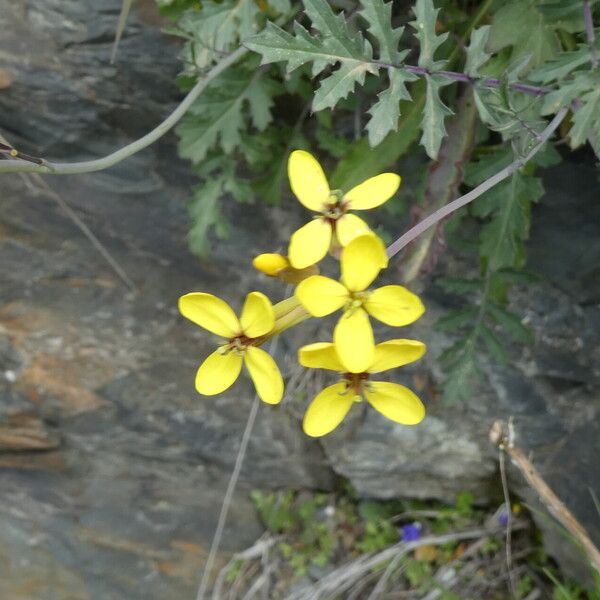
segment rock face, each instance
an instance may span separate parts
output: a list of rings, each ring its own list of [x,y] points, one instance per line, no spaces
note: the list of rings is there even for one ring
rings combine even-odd
[[[209,290],[239,305],[245,292],[258,288],[280,298],[283,290],[251,273],[248,257],[265,250],[265,239],[283,239],[303,216],[285,207],[285,215],[259,206],[229,206],[233,232],[230,242],[216,246],[212,261],[200,262],[187,251],[185,199],[193,182],[186,165],[177,159],[173,135],[107,172],[44,181],[87,223],[133,281],[137,291],[130,291],[35,178],[0,175],[0,598],[97,598],[158,599],[191,597],[212,532],[252,398],[251,386],[243,381],[218,399],[197,397],[192,387],[195,367],[214,345],[207,335],[177,315],[176,297],[191,290]],[[536,213],[530,248],[530,265],[547,279],[513,295],[515,310],[524,316],[537,335],[533,348],[516,352],[509,369],[489,368],[490,383],[467,406],[445,407],[435,400],[436,355],[446,341],[430,327],[448,301],[433,289],[424,292],[428,313],[408,334],[428,341],[428,359],[400,376],[428,399],[429,417],[417,428],[395,427],[371,411],[356,410],[345,426],[321,442],[306,439],[300,432],[298,401],[288,401],[284,410],[262,406],[224,538],[224,552],[249,545],[261,532],[246,492],[252,487],[330,488],[336,475],[346,476],[363,496],[404,496],[450,500],[466,488],[483,502],[498,494],[497,458],[486,437],[494,419],[515,416],[519,439],[553,487],[600,542],[599,521],[587,489],[599,486],[595,465],[600,435],[598,414],[600,214],[597,202],[598,176],[592,167],[567,163],[547,173],[547,195]],[[78,160],[103,155],[149,130],[165,116],[179,97],[173,83],[178,67],[177,46],[160,33],[149,3],[140,2],[131,18],[115,66],[109,65],[110,46],[121,0],[30,0],[24,4],[0,0],[0,66],[10,84],[0,90],[0,131],[22,150],[55,159]],[[321,326],[309,322],[283,339],[276,357],[281,365],[292,365],[296,348]],[[534,500],[515,474],[514,489]],[[574,553],[562,543],[550,548],[573,558]]]

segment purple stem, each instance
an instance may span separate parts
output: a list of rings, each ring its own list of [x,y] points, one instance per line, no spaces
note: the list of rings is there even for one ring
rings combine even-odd
[[[505,179],[524,165],[539,151],[561,123],[568,111],[569,107],[563,107],[556,115],[540,135],[538,144],[523,158],[519,158],[469,192],[436,211],[424,219],[392,243],[387,249],[387,255],[391,258],[425,231],[460,208],[471,202],[480,196],[486,191]]]
[[[480,79],[461,72],[457,72],[444,70],[436,71],[430,71],[429,69],[412,65],[403,65],[399,66],[379,61],[373,61],[380,65],[389,68],[401,69],[413,74],[420,76],[437,75],[442,76],[457,81],[468,83],[473,83],[480,81],[487,87],[498,88],[502,83],[501,79],[491,78]],[[551,91],[549,88],[541,87],[520,83],[513,83],[509,86],[514,89],[530,95],[541,96]]]
[[[590,47],[590,52],[592,68],[595,69],[598,67],[598,58],[594,44],[595,38],[593,19],[591,8],[589,0],[583,0],[583,4],[582,8],[586,31],[587,40]]]

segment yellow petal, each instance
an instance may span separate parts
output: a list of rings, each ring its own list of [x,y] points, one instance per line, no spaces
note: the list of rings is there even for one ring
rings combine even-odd
[[[309,406],[303,420],[303,429],[306,434],[312,437],[319,437],[327,434],[334,430],[341,422],[349,411],[354,401],[353,395],[346,391],[346,387],[343,382],[339,382],[324,389],[315,397]]]
[[[404,386],[395,383],[374,381],[364,387],[364,395],[371,405],[379,412],[392,421],[406,425],[415,425],[422,421],[425,415],[425,408],[422,402],[411,390]]]
[[[368,179],[352,189],[344,195],[344,200],[350,202],[350,209],[356,209],[361,210],[374,208],[384,203],[394,195],[400,186],[401,179],[398,175],[391,173],[384,173]]]
[[[342,250],[341,259],[341,280],[350,291],[363,291],[371,284],[380,272],[382,261],[387,259],[385,247],[382,241],[376,236],[372,234],[358,236],[353,240]]]
[[[321,212],[324,206],[328,201],[330,193],[330,189],[323,170],[318,162],[310,153],[301,150],[297,150],[291,153],[288,163],[288,174],[291,188],[298,199],[306,208],[316,212]]]
[[[243,360],[241,356],[234,352],[223,354],[219,349],[208,356],[198,369],[195,380],[195,385],[196,389],[200,394],[207,395],[213,395],[221,393],[230,387],[236,380],[241,370]]]
[[[407,325],[417,320],[424,313],[425,309],[419,297],[402,286],[394,285],[389,285],[377,289],[370,293],[364,305],[365,308],[370,315],[389,325],[396,326],[402,326]]]
[[[254,268],[271,277],[276,277],[278,273],[289,266],[289,260],[284,256],[277,253],[265,253],[257,256],[253,259],[253,263]]]
[[[375,353],[373,332],[367,314],[361,307],[344,313],[338,322],[334,330],[334,344],[340,361],[349,372],[356,373],[366,372],[373,362]]]
[[[320,342],[307,345],[300,348],[298,352],[298,359],[300,364],[305,367],[326,369],[340,372],[344,372],[345,368],[340,361],[333,343]]]
[[[303,306],[312,316],[321,317],[329,314],[342,307],[348,299],[348,291],[344,285],[332,279],[318,275],[312,276],[302,281],[295,289],[295,295]]]
[[[182,315],[205,329],[220,336],[227,338],[233,337],[239,334],[241,330],[241,326],[237,317],[229,305],[221,299],[211,294],[197,292],[193,292],[180,297],[179,302],[179,309]]]
[[[370,228],[368,226],[362,219],[351,213],[346,213],[336,221],[335,227],[337,239],[342,247],[347,246],[355,237],[371,232]]]
[[[240,319],[243,333],[250,338],[254,338],[259,337],[268,333],[273,329],[275,319],[273,307],[269,299],[264,294],[255,291],[248,294],[243,307]]]
[[[281,374],[273,358],[265,351],[259,348],[253,347],[247,347],[245,357],[245,364],[254,383],[259,398],[264,402],[270,404],[276,404],[281,401],[283,394],[284,386]]]
[[[394,339],[375,345],[375,358],[373,363],[368,370],[369,373],[376,373],[395,368],[408,364],[417,360],[422,357],[426,350],[425,344],[417,340],[403,339]]]
[[[291,237],[288,252],[289,259],[292,266],[297,269],[303,269],[320,261],[325,257],[330,247],[332,235],[332,229],[330,223],[324,219],[318,218],[311,221],[293,233]]]

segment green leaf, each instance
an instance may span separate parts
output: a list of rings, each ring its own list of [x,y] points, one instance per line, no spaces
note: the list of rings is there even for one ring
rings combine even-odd
[[[480,155],[478,160],[470,162],[467,166],[465,172],[464,180],[467,185],[474,187],[485,181],[510,164],[514,158],[510,147],[501,147],[492,152]]]
[[[216,147],[220,147],[226,152],[230,152],[240,145],[242,132],[247,128],[247,119],[243,109],[248,104],[250,120],[258,130],[264,129],[271,120],[270,109],[273,103],[272,96],[273,91],[272,82],[249,71],[240,68],[230,69],[213,81],[211,86],[195,102],[176,130],[180,137],[179,150],[181,156],[189,159],[194,163],[199,163],[204,159],[209,151]]]
[[[482,281],[479,279],[471,279],[455,277],[440,277],[434,282],[447,292],[462,294],[468,294],[480,291],[482,286]]]
[[[359,14],[367,21],[369,32],[377,39],[379,46],[379,59],[385,62],[398,65],[402,62],[408,51],[399,52],[398,49],[400,39],[404,31],[404,27],[392,28],[392,8],[393,2],[385,3],[381,0],[361,0],[362,8]]]
[[[446,371],[447,375],[445,380],[442,385],[444,401],[449,404],[454,404],[460,401],[468,401],[472,395],[472,388],[475,381],[479,375],[478,365],[473,350],[473,343],[470,341],[460,341],[455,344],[445,352]]]
[[[486,325],[482,325],[480,329],[480,335],[490,354],[500,365],[505,365],[509,362],[509,358],[504,348],[491,330]]]
[[[178,26],[190,41],[185,50],[185,58],[187,62],[192,64],[195,70],[205,68],[220,58],[224,52],[228,52],[251,35],[255,34],[258,28],[257,17],[261,14],[257,4],[254,0],[224,0],[220,2],[203,2],[201,10],[187,10],[183,15]]]
[[[572,148],[576,148],[584,143],[588,139],[594,143],[594,137],[600,137],[600,86],[597,89],[586,94],[581,99],[582,106],[577,109],[573,117],[573,126],[570,131],[570,144]]]
[[[319,147],[327,152],[332,156],[338,159],[342,158],[351,150],[353,143],[345,138],[337,134],[332,128],[322,125],[316,129],[315,134]],[[298,148],[297,143],[290,147]],[[318,113],[321,114],[330,114],[328,113]]]
[[[418,137],[419,127],[424,101],[424,96],[419,94],[412,103],[408,102],[401,102],[401,114],[398,131],[389,133],[381,143],[374,148],[370,148],[368,138],[363,138],[352,146],[349,152],[338,164],[331,177],[331,185],[346,192],[363,181],[384,171],[395,163],[399,157],[406,153]]]
[[[490,30],[490,26],[486,25],[472,31],[470,39],[470,43],[466,50],[466,56],[465,73],[474,77],[479,75],[479,70],[489,59],[491,55],[485,49],[488,41]]]
[[[373,67],[369,63],[363,62],[355,62],[351,64],[343,64],[329,76],[321,81],[321,85],[316,92],[313,101],[312,107],[314,111],[320,111],[326,108],[333,108],[339,100],[347,97],[349,93],[354,91],[356,83],[360,85],[364,84],[365,77],[368,72],[373,72]]]
[[[436,329],[443,331],[456,331],[472,325],[478,315],[479,309],[475,307],[471,307],[458,311],[452,311],[438,320],[435,325]],[[480,281],[478,287],[478,288],[482,287]]]
[[[519,317],[502,306],[494,303],[489,303],[487,307],[489,314],[507,334],[520,343],[529,344],[533,343],[533,335],[530,329],[524,325]]]
[[[512,285],[529,285],[542,281],[542,276],[527,270],[506,268],[497,271],[494,275],[497,278],[499,278],[506,283]]]
[[[363,51],[363,43],[362,36],[352,35],[347,27],[347,22],[343,13],[335,14],[332,10],[330,4],[325,0],[303,0],[306,15],[311,19],[314,28],[318,30],[323,36],[330,36],[330,46],[337,49],[340,54],[346,56],[360,56]]]
[[[558,29],[571,33],[583,32],[585,29],[581,0],[546,0],[542,3],[538,3],[537,8],[544,16],[546,22],[551,23]],[[597,0],[590,0],[588,4],[592,7],[599,2]]]
[[[492,197],[495,205],[490,212],[493,216],[492,220],[483,227],[481,231],[480,256],[486,260],[489,268],[495,271],[504,267],[522,266],[524,259],[524,250],[523,243],[528,237],[529,232],[531,204],[539,199],[544,192],[540,178],[525,175],[520,172],[515,172],[499,193],[497,185]]]
[[[548,115],[556,113],[562,107],[568,106],[576,99],[583,95],[594,86],[593,79],[588,72],[583,71],[577,73],[575,78],[571,81],[567,81],[562,83],[559,88],[550,92],[543,98],[543,102],[541,110],[541,115]]]
[[[562,52],[556,58],[545,63],[531,73],[528,77],[533,81],[547,83],[563,79],[569,75],[580,66],[590,61],[590,48],[586,45],[580,45],[578,49],[570,52]]]
[[[204,259],[210,252],[209,231],[214,228],[218,238],[223,239],[228,236],[228,225],[219,207],[219,201],[222,196],[224,182],[222,178],[215,178],[195,187],[189,207],[189,212],[193,223],[188,234],[188,243],[191,251]]]
[[[291,0],[265,0],[266,5],[273,11],[278,14],[286,14],[290,12],[292,8]]]
[[[441,69],[446,61],[435,61],[434,56],[436,51],[439,47],[447,38],[449,34],[445,33],[439,36],[436,33],[436,29],[437,15],[440,9],[435,9],[432,0],[417,0],[414,9],[416,19],[409,24],[416,30],[415,35],[420,43],[420,53],[418,61],[418,66],[431,70]]]
[[[371,117],[366,126],[370,145],[374,147],[381,143],[389,132],[397,130],[400,113],[400,100],[406,100],[410,101],[411,97],[405,85],[407,81],[414,81],[417,77],[407,72],[399,70],[392,70],[389,75],[390,81],[389,87],[378,95],[378,100],[368,111]]]
[[[312,62],[312,76],[316,76],[328,66],[340,63],[339,68],[323,80],[313,100],[313,110],[317,111],[334,107],[339,100],[346,97],[354,88],[357,83],[363,85],[367,73],[377,73],[379,67],[371,62],[373,49],[360,33],[350,34],[343,14],[336,15],[325,0],[304,0],[305,12],[312,22],[314,28],[319,32],[319,36],[313,36],[297,22],[294,25],[294,35],[269,22],[264,31],[245,42],[248,48],[262,55],[262,64],[286,61],[288,72],[308,62]]]
[[[560,49],[559,40],[551,24],[547,23],[543,15],[538,9],[535,0],[513,0],[502,5],[498,11],[493,15],[488,47],[491,52],[496,53],[506,47],[512,46],[511,60],[523,57],[529,57],[528,67],[532,68],[556,56]]]
[[[453,111],[443,103],[440,97],[440,88],[449,84],[448,80],[438,76],[426,76],[427,88],[425,106],[423,117],[421,125],[423,132],[420,142],[424,147],[429,157],[436,160],[442,140],[446,136],[446,131],[444,121],[445,117],[453,114]]]

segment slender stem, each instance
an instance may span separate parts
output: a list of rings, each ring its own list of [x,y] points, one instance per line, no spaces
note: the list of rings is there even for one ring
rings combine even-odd
[[[201,79],[197,83],[172,113],[154,129],[141,138],[114,152],[104,157],[94,160],[72,163],[53,163],[45,160],[41,165],[18,160],[0,160],[0,173],[13,172],[33,172],[51,174],[77,174],[97,171],[109,168],[154,143],[177,124],[190,107],[211,81],[248,52],[246,48],[240,47],[218,63]]]
[[[548,510],[575,539],[586,553],[592,567],[600,574],[600,551],[596,546],[585,529],[557,496],[544,480],[541,475],[522,449],[514,445],[514,436],[512,432],[511,421],[507,424],[501,421],[496,421],[489,433],[490,441],[501,448],[509,457],[513,465],[517,467],[531,488],[536,491],[541,501]]]
[[[259,409],[260,401],[256,393],[253,401],[245,428],[243,433],[235,463],[223,500],[217,524],[197,593],[196,600],[204,600],[205,595],[208,588],[210,576],[213,570],[215,559],[218,552],[227,518],[233,497],[234,492],[237,485],[250,439]],[[268,350],[271,355],[275,354],[277,348],[279,337],[277,336],[271,339]],[[286,286],[285,297],[289,295],[290,287]]]
[[[561,123],[568,111],[568,107],[563,107],[556,115],[540,135],[539,142],[524,158],[519,158],[490,178],[466,194],[439,209],[424,219],[392,243],[387,249],[388,257],[392,257],[429,228],[436,224],[460,208],[468,204],[480,196],[485,192],[508,177],[528,162],[534,155],[538,153],[546,142]]]
[[[597,68],[599,63],[596,49],[594,44],[595,40],[593,17],[589,0],[583,0],[582,8],[583,12],[587,40],[590,47],[590,59],[593,69]]]
[[[243,434],[235,464],[224,497],[215,531],[198,590],[196,600],[204,600],[205,595],[208,588],[210,576],[212,572],[217,553],[219,548],[232,499],[239,477],[251,435],[256,419],[260,402],[257,394],[254,398]]]
[[[433,71],[426,68],[412,65],[396,65],[376,60],[364,61],[383,67],[403,70],[409,73],[419,76],[441,76],[456,81],[468,83],[474,83],[479,82],[486,87],[497,88],[501,86],[503,81],[497,78],[480,78],[471,76],[465,73],[445,70]],[[530,95],[541,96],[551,92],[550,88],[515,82],[508,85],[513,89]]]
[[[509,489],[506,472],[504,448],[499,446],[499,466],[504,499],[505,508],[507,517],[506,523],[505,546],[507,571],[511,596],[513,600],[517,599],[516,587],[512,570],[513,566],[512,553],[512,514]]]

